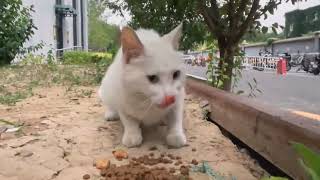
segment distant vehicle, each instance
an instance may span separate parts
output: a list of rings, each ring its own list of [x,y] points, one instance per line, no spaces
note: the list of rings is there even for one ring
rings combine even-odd
[[[315,75],[319,75],[320,71],[320,54],[319,54],[317,55],[316,55],[313,64],[311,61],[311,72]]]
[[[300,55],[295,58],[292,58],[290,62],[291,66],[294,67],[301,65],[302,62],[305,57],[305,55]]]

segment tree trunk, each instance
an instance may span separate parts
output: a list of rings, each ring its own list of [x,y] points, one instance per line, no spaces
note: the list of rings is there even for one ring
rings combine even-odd
[[[223,61],[225,63],[227,63],[226,70],[223,74],[228,76],[228,79],[224,79],[223,77],[223,85],[222,89],[226,91],[230,91],[232,86],[232,75],[234,63],[235,47],[232,45],[225,45],[221,44],[220,46],[219,44],[220,55],[221,61],[219,64],[219,68],[222,68]]]

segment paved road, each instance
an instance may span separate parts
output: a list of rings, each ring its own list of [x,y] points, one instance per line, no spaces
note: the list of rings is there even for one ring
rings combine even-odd
[[[242,73],[243,77],[240,81],[237,90],[243,90],[248,93],[250,88],[249,89],[248,81],[253,82],[253,77],[255,77],[258,83],[257,87],[262,91],[262,95],[258,93],[256,98],[264,103],[270,104],[282,108],[308,112],[313,113],[320,114],[320,76],[316,76],[302,72],[297,73],[295,72],[290,72],[285,76],[277,75],[276,72],[263,72],[252,70],[244,70]],[[187,72],[190,74],[202,77],[205,77],[206,68],[186,65]],[[243,96],[247,96],[247,94],[243,94]]]

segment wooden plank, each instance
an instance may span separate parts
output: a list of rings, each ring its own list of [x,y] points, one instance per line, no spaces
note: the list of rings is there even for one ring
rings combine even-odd
[[[311,148],[319,152],[320,152],[320,122],[266,105],[262,104],[251,99],[234,95],[209,86],[203,82],[192,78],[188,78],[186,88],[188,93],[196,94],[206,99],[210,102],[212,112],[210,117],[217,123],[246,144],[265,158],[285,172],[294,179],[307,179],[306,175],[296,159],[298,159],[297,155],[292,148],[289,142],[293,141],[302,143]]]

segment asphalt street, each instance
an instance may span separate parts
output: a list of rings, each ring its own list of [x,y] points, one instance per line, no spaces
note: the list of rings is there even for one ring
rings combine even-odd
[[[242,70],[242,76],[243,76],[238,85],[235,91],[242,90],[245,92],[242,96],[248,96],[250,89],[248,83],[249,82],[253,83],[253,78],[257,79],[257,88],[262,91],[262,93],[254,92],[258,96],[254,98],[263,103],[269,104],[278,108],[287,109],[298,111],[310,112],[311,113],[320,114],[320,75],[316,76],[312,74],[303,72],[296,72],[293,70],[289,72],[285,76],[281,75],[277,75],[275,71],[266,71],[246,70]],[[193,66],[189,65],[185,65],[187,70],[187,73],[199,77],[206,78],[206,67]]]

